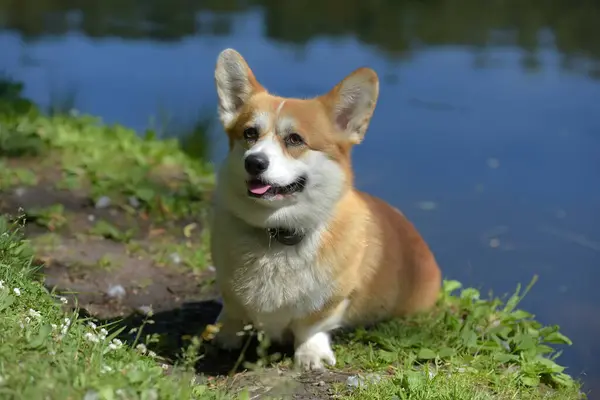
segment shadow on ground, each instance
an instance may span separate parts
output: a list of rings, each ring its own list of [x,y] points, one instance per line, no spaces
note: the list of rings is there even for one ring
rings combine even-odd
[[[134,313],[124,318],[111,318],[97,321],[101,324],[124,328],[119,338],[130,345],[134,344],[139,330],[143,330],[142,337],[149,335],[157,335],[161,340],[150,348],[162,358],[174,362],[180,358],[183,350],[190,345],[192,337],[200,337],[207,325],[214,324],[221,309],[221,304],[215,300],[201,301],[184,303],[180,307],[155,313],[150,317],[141,313]],[[258,347],[260,342],[253,336],[242,355],[242,351],[234,351],[230,352],[219,350],[205,342],[199,350],[200,359],[196,365],[196,369],[199,374],[213,376],[242,371],[244,362],[255,363],[259,357]],[[293,353],[293,347],[286,345],[272,344],[267,353],[272,356],[282,355],[290,357]],[[243,362],[238,361],[243,357]],[[237,369],[233,371],[237,363]],[[147,320],[153,321],[148,324]]]

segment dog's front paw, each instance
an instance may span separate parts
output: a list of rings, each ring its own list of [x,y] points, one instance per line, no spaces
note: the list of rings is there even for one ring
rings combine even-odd
[[[335,356],[331,348],[328,335],[323,332],[314,335],[304,342],[297,346],[294,357],[296,367],[305,370],[319,371],[324,369],[324,364],[334,366],[336,362]]]

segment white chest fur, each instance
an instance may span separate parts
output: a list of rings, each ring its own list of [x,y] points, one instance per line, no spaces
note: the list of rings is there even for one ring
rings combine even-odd
[[[263,329],[272,336],[279,336],[292,320],[303,317],[321,308],[334,292],[334,284],[326,268],[318,263],[317,256],[321,233],[317,231],[309,234],[298,244],[293,246],[284,245],[270,238],[266,231],[250,227],[220,209],[215,216],[213,228],[213,258],[217,271],[217,278],[221,287],[227,287],[252,322],[263,325]]]

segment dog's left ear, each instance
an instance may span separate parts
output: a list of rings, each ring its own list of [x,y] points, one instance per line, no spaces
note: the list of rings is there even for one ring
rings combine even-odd
[[[328,93],[320,98],[328,109],[335,126],[341,131],[347,135],[349,141],[354,144],[360,143],[363,139],[374,111],[378,97],[379,89],[379,82],[378,77],[375,71],[369,68],[359,68],[349,75],[337,85]]]
[[[265,90],[256,79],[250,68],[242,56],[238,52],[233,49],[225,49],[219,54],[215,71],[215,79],[219,101],[219,115],[222,122],[226,129],[236,120],[242,107],[254,93]]]

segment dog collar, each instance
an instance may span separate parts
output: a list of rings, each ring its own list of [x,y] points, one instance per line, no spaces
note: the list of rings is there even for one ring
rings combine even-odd
[[[276,240],[280,243],[286,245],[291,246],[295,245],[299,243],[304,239],[305,235],[303,233],[282,228],[270,228],[266,230],[269,235],[269,237]]]

